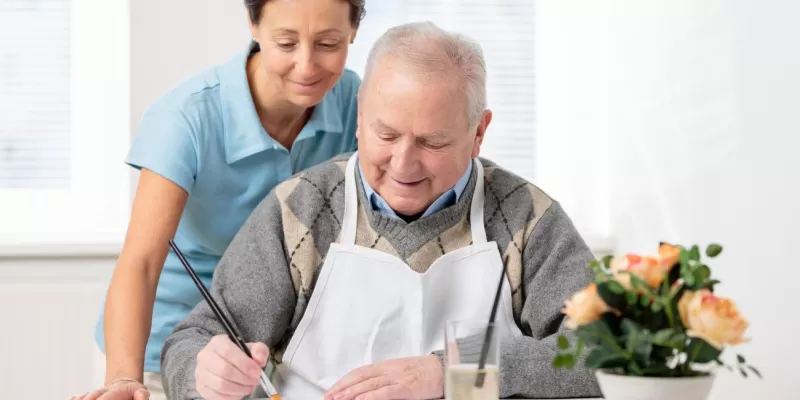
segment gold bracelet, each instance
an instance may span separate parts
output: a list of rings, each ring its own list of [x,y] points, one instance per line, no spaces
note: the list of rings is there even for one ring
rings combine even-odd
[[[107,384],[106,387],[110,387],[114,384],[121,382],[133,382],[141,384],[143,383],[135,379],[129,378],[120,378],[115,380],[114,380]]]

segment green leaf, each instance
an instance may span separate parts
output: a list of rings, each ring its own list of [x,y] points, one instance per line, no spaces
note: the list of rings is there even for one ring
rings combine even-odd
[[[707,363],[717,359],[722,351],[712,346],[702,339],[696,338],[692,338],[686,350],[689,358],[689,362],[702,363]]]
[[[752,366],[748,366],[748,369],[752,371],[759,379],[763,379],[761,373],[756,368]]]
[[[623,353],[616,351],[610,350],[604,347],[597,347],[587,356],[585,363],[586,367],[592,369],[609,368],[613,368],[625,366],[628,362],[628,360]]]
[[[588,324],[581,326],[575,330],[576,335],[586,343],[588,344],[600,346],[602,345],[612,347],[616,340],[610,329],[603,320],[597,320]]]
[[[604,302],[609,306],[614,309],[619,310],[625,310],[626,306],[626,299],[624,294],[616,293],[611,290],[610,285],[612,283],[617,283],[613,281],[605,282],[597,284],[597,290],[599,295]]]
[[[746,362],[745,358],[741,355],[737,355],[737,361],[741,364],[745,364]]]
[[[562,354],[558,354],[553,358],[552,363],[553,368],[558,369],[563,367],[564,365],[564,355]]]
[[[642,295],[640,298],[640,305],[644,307],[649,307],[651,303],[651,297],[647,295]]]
[[[687,273],[683,275],[684,280],[687,286],[692,287],[695,285],[696,280],[694,275],[688,272]]]
[[[625,293],[625,288],[620,284],[616,281],[608,281],[608,286],[611,291],[616,294],[621,294]]]
[[[706,254],[707,256],[712,258],[716,257],[722,252],[723,248],[722,246],[718,244],[713,243],[709,245],[708,245],[706,249]]]
[[[658,331],[653,337],[653,341],[656,343],[664,343],[669,341],[671,337],[675,334],[674,330],[670,328],[669,328]]]
[[[583,340],[579,338],[577,341],[575,353],[574,352],[575,357],[580,357],[582,352],[584,348],[584,342]]]
[[[621,326],[622,332],[626,335],[630,335],[638,333],[642,331],[642,327],[638,324],[630,319],[626,318],[622,318]]]
[[[706,265],[701,265],[701,266],[697,268],[694,272],[695,277],[698,284],[702,284],[706,282],[710,277],[711,276],[711,272],[710,268]]]
[[[638,291],[649,291],[649,285],[645,282],[639,277],[633,274],[629,274],[631,283],[631,286]]]
[[[697,245],[693,245],[690,250],[689,253],[689,258],[690,260],[699,261],[700,259],[700,251],[698,246]]]
[[[634,360],[642,367],[648,367],[650,364],[650,358],[653,347],[652,343],[648,339],[646,335],[640,333],[638,334],[634,334],[632,339],[629,340],[629,351],[632,352]]]
[[[565,350],[569,349],[569,342],[566,336],[561,335],[561,336],[558,337],[558,347],[563,350]]]
[[[636,292],[626,292],[625,296],[627,301],[629,305],[634,305],[638,303],[638,296]]]
[[[708,289],[712,291],[713,293],[714,287],[714,286],[720,283],[720,281],[718,280],[708,280],[697,287],[698,291],[700,289]]]
[[[590,268],[593,270],[598,270],[602,268],[602,266],[600,262],[596,260],[592,260],[589,264],[589,268]]]
[[[595,277],[594,281],[597,282],[604,282],[606,281],[608,277],[608,273],[604,271],[600,270],[597,270],[595,273]]]
[[[607,255],[602,258],[602,263],[605,267],[606,269],[610,269],[610,264],[613,257],[612,255]]]
[[[636,362],[637,361],[630,360],[627,366],[627,369],[628,375],[637,376],[641,376],[644,374],[642,370]]]
[[[651,307],[652,312],[656,313],[660,312],[663,308],[661,301],[654,301]]]

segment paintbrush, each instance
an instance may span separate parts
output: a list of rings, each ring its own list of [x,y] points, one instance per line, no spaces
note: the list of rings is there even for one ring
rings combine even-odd
[[[173,240],[169,240],[169,244],[193,280],[208,304],[218,319],[224,326],[228,336],[232,342],[236,343],[245,354],[252,359],[253,357],[241,336],[213,298],[186,259]],[[281,397],[274,386],[269,380],[264,371],[262,369],[259,381],[270,400],[281,400]]]

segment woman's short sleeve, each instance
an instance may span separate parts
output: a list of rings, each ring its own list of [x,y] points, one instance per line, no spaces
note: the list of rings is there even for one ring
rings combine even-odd
[[[190,193],[197,173],[198,154],[196,146],[195,133],[188,120],[180,109],[156,104],[148,109],[143,118],[140,126],[139,133],[134,139],[127,158],[126,163],[138,169],[146,168],[175,183]]]

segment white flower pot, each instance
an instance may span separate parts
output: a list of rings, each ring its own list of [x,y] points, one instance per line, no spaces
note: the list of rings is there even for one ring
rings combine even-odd
[[[605,400],[672,400],[676,399],[687,400],[706,400],[713,386],[714,374],[698,377],[668,378],[648,377],[640,377],[612,374],[599,369],[595,373]]]

